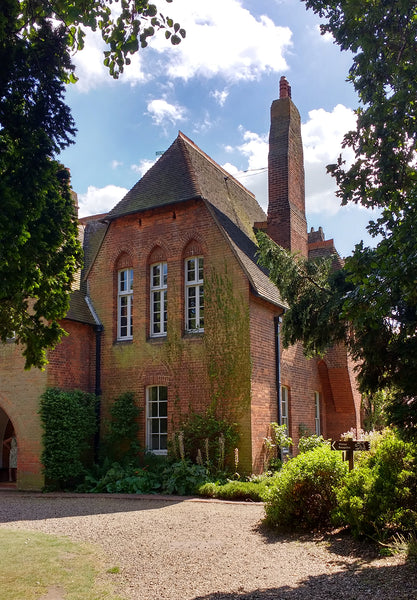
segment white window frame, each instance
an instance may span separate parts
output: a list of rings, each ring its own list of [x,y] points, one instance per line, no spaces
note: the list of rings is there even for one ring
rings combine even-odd
[[[317,390],[314,393],[314,397],[315,419],[315,434],[319,436],[321,433],[320,412],[320,394]]]
[[[146,388],[146,447],[148,451],[154,454],[163,455],[167,455],[167,442],[168,438],[167,434],[168,420],[168,388],[164,386],[153,385]]]
[[[204,260],[203,256],[196,256],[185,259],[185,330],[188,332],[204,332]]]
[[[167,332],[167,262],[158,262],[160,263],[155,263],[150,266],[150,337],[161,337],[166,336]]]
[[[133,297],[133,269],[130,268],[118,270],[117,281],[118,290],[117,311],[117,340],[131,340],[133,337],[133,321],[132,317]]]
[[[289,394],[289,388],[286,386],[281,386],[281,400],[280,398],[281,406],[280,404],[281,412],[281,424],[286,426],[287,435],[289,432],[289,400],[288,402]]]

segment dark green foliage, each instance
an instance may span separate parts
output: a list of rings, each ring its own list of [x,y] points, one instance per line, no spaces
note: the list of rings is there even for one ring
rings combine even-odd
[[[162,493],[181,495],[195,495],[198,489],[208,478],[207,469],[200,465],[193,463],[190,460],[182,461],[183,460],[169,463],[162,474]]]
[[[95,412],[96,396],[78,390],[72,391],[67,391],[51,388],[42,395],[40,405],[40,415],[44,431],[43,436],[43,450],[41,458],[44,470],[47,489],[73,489],[75,484],[79,482],[85,474],[87,468],[91,466],[93,458],[93,437],[96,431],[96,417]]]
[[[45,364],[45,348],[55,345],[63,332],[56,320],[66,315],[73,276],[80,265],[81,250],[77,237],[77,222],[69,185],[69,174],[52,156],[70,143],[75,131],[69,109],[63,101],[64,87],[62,80],[71,64],[66,48],[66,35],[63,29],[44,22],[29,36],[19,36],[17,23],[21,5],[17,0],[5,0],[0,3],[0,241],[2,258],[0,265],[0,340],[16,337],[23,346],[27,367]]]
[[[210,471],[214,475],[217,471],[234,470],[234,449],[238,446],[239,436],[236,424],[230,423],[226,420],[216,418],[212,411],[209,410],[203,414],[192,413],[182,425],[180,429],[183,435],[183,442],[185,454],[185,458],[189,459],[194,462],[197,462],[200,450],[202,462]],[[181,451],[178,436],[176,436],[176,444],[175,453],[179,456]]]
[[[391,394],[389,390],[382,389],[373,393],[363,395],[362,398],[363,420],[363,429],[366,431],[378,431],[384,429],[386,421],[385,408],[392,400]]]
[[[199,487],[198,494],[202,496],[207,497],[229,500],[242,500],[261,501],[265,500],[268,488],[271,483],[272,479],[266,479],[266,478],[258,482],[248,481],[229,481],[226,483],[209,482]]]
[[[249,310],[247,303],[241,295],[236,293],[236,288],[225,263],[223,275],[220,271],[212,270],[205,274],[205,283],[204,292],[206,308],[206,329],[203,340],[205,354],[210,385],[211,408],[217,417],[235,420],[250,403],[251,374]]]
[[[157,470],[150,470],[131,465],[123,466],[118,463],[114,463],[102,473],[91,472],[86,477],[84,483],[78,486],[78,491],[94,493],[113,493],[142,494],[161,493],[162,484],[161,479],[161,473]]]
[[[410,438],[417,439],[417,395],[415,374],[417,367],[417,189],[416,153],[417,141],[417,0],[400,0],[393,2],[382,0],[304,0],[305,4],[324,19],[322,31],[331,33],[341,48],[353,52],[353,63],[348,76],[358,94],[360,106],[357,110],[357,128],[345,135],[343,144],[354,152],[354,162],[348,167],[341,158],[327,169],[338,183],[338,195],[343,205],[353,202],[377,209],[375,220],[369,223],[369,232],[376,237],[373,249],[358,243],[342,269],[334,272],[316,262],[306,262],[274,250],[259,236],[264,264],[271,269],[272,278],[291,307],[284,320],[283,335],[286,344],[301,340],[308,354],[323,353],[327,347],[341,341],[347,343],[349,350],[358,363],[361,391],[368,394],[388,389],[392,392],[385,413],[389,423],[396,425]]]
[[[394,432],[389,432],[384,435],[374,451],[366,458],[362,459],[360,463],[346,478],[343,485],[337,492],[338,505],[334,517],[336,524],[349,525],[354,535],[367,535],[380,540],[386,540],[396,533],[408,533],[417,534],[417,450],[414,444],[404,442]]]
[[[83,484],[78,487],[78,491],[97,493],[124,493],[145,494],[154,493],[174,495],[194,495],[201,484],[207,481],[207,472],[205,468],[187,461],[169,461],[165,458],[155,459],[149,455],[145,455],[142,467],[127,465],[123,466],[118,463],[114,463],[103,472],[91,473],[87,475]]]
[[[282,340],[285,348],[302,339],[305,354],[309,357],[317,355],[322,356],[334,342],[347,341],[348,335],[346,324],[341,318],[343,298],[353,287],[346,282],[346,275],[341,271],[333,272],[331,259],[321,259],[308,260],[277,245],[264,232],[258,232],[257,236],[260,252],[259,261],[261,265],[268,269],[270,278],[278,287],[282,296],[287,302],[289,307],[284,316],[282,328]]]
[[[118,77],[130,60],[128,56],[144,46],[157,29],[164,29],[172,44],[178,44],[186,34],[178,24],[158,13],[156,7],[141,0],[127,0],[122,3],[121,12],[116,18],[112,13],[112,0],[0,0],[0,244],[2,254],[0,264],[0,342],[14,337],[22,347],[26,368],[45,366],[46,350],[56,345],[64,332],[58,322],[67,314],[74,275],[81,266],[81,249],[78,239],[77,217],[71,195],[68,172],[55,160],[60,151],[74,141],[75,127],[69,108],[64,101],[65,83],[76,80],[71,60],[72,52],[83,49],[85,29],[98,30],[109,47],[104,53],[104,61],[113,77]]]
[[[141,411],[135,402],[135,398],[133,392],[127,392],[116,399],[110,408],[110,419],[105,426],[105,432],[101,446],[101,455],[111,462],[117,462],[122,464],[137,463],[138,455],[141,448],[138,441],[139,427],[139,416]]]
[[[340,485],[348,469],[347,464],[342,461],[340,453],[331,451],[328,446],[321,446],[313,450],[297,456],[284,464],[280,472],[275,476],[273,484],[267,496],[265,506],[266,522],[274,527],[313,530],[326,527],[330,524],[330,514],[336,503],[336,495],[335,488]]]
[[[312,450],[318,447],[325,446],[329,446],[330,442],[324,439],[324,436],[314,434],[309,436],[302,436],[299,440],[298,448],[300,453],[304,453]]]

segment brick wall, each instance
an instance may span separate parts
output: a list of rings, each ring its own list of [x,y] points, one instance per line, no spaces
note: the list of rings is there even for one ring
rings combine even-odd
[[[23,490],[40,489],[43,485],[43,476],[40,462],[42,429],[38,413],[39,407],[39,397],[46,390],[47,378],[46,371],[32,368],[29,372],[24,370],[24,359],[22,355],[22,348],[13,343],[0,344],[0,379],[1,383],[0,396],[0,407],[12,422],[16,433],[18,448],[17,487]]]
[[[341,433],[345,432],[351,428],[360,428],[361,406],[361,396],[358,390],[354,370],[354,366],[353,362],[348,355],[344,346],[340,344],[330,349],[320,365],[321,370],[327,379],[331,391],[332,401],[329,405],[328,410],[328,435],[334,439],[339,439]]]
[[[268,233],[273,240],[283,247],[292,251],[299,251],[302,255],[307,256],[307,226],[305,216],[305,198],[303,153],[300,124],[300,117],[297,109],[289,96],[273,101],[271,108],[271,121],[269,141],[268,176],[269,201],[268,208]]]
[[[95,333],[91,326],[73,321],[66,320],[60,323],[68,335],[63,337],[60,344],[48,353],[49,364],[47,370],[47,383],[48,387],[58,387],[66,390],[79,389],[87,392],[94,393],[95,389]]]
[[[278,407],[276,377],[276,370],[275,329],[274,318],[280,310],[257,298],[253,298],[250,305],[251,325],[252,384],[251,425],[252,449],[252,462],[255,471],[263,471],[265,467],[265,452],[264,439],[269,433],[269,423],[278,421]]]
[[[202,201],[190,201],[175,205],[175,210],[168,208],[155,209],[136,215],[125,216],[112,222],[96,259],[89,273],[89,292],[95,309],[104,327],[102,342],[102,401],[103,418],[107,416],[110,404],[122,393],[128,391],[134,392],[142,412],[140,416],[140,443],[145,446],[146,387],[152,385],[168,385],[168,429],[172,432],[189,411],[191,405],[196,412],[203,412],[210,402],[210,388],[203,335],[195,334],[184,334],[185,321],[184,310],[184,257],[198,253],[204,256],[205,279],[213,268],[223,274],[226,263],[228,276],[232,278],[235,294],[248,299],[248,283],[222,234]],[[149,309],[149,268],[156,256],[166,260],[168,267],[168,335],[163,338],[150,338]],[[133,302],[133,340],[124,342],[116,340],[117,304],[117,269],[120,265],[119,259],[123,256],[123,266],[134,268]],[[251,453],[250,442],[241,447],[241,459],[247,468]],[[241,418],[241,427],[248,428],[247,419]]]
[[[296,344],[282,351],[281,381],[282,385],[287,386],[289,391],[289,432],[294,442],[294,453],[296,450],[300,435],[299,426],[301,424],[307,428],[310,433],[315,433],[315,427],[314,392],[320,392],[322,407],[325,406],[326,400],[323,387],[320,380],[316,359],[306,359],[303,353],[302,344]],[[321,422],[322,428],[324,428],[324,420],[322,417]],[[322,432],[326,435],[325,431]]]

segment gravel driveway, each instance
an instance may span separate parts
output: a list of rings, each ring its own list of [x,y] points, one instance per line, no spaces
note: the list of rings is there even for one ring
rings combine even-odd
[[[81,495],[60,495],[0,492],[0,526],[67,536],[73,540],[89,541],[102,548],[108,566],[120,566],[121,593],[127,598],[135,600],[323,600],[417,600],[417,564],[399,558],[379,558],[368,545],[355,543],[346,535],[334,533],[328,536],[283,536],[264,531],[260,525],[264,507],[257,503],[235,503],[186,498],[164,497]]]

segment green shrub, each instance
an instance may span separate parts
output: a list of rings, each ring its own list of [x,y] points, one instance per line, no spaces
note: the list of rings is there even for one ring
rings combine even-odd
[[[402,440],[391,430],[382,436],[371,454],[366,458],[362,458],[360,463],[347,477],[337,494],[338,506],[334,516],[335,524],[349,525],[354,535],[368,535],[380,540],[389,539],[394,533],[413,534],[417,533],[417,447]]]
[[[304,453],[314,449],[318,447],[326,445],[329,446],[330,442],[324,439],[325,438],[321,435],[312,434],[314,435],[300,437],[298,447],[300,453]]]
[[[70,391],[65,391],[55,388],[50,388],[41,397],[39,413],[44,431],[43,436],[43,449],[41,460],[43,465],[47,489],[54,490],[73,489],[75,485],[81,481],[93,461],[93,437],[97,429],[95,409],[97,400],[95,396],[78,390]]]
[[[162,485],[159,472],[154,472],[132,466],[128,466],[117,463],[113,463],[101,476],[95,478],[92,473],[86,476],[84,483],[78,487],[78,491],[94,493],[114,493],[141,494],[160,493]]]
[[[182,425],[181,430],[176,436],[173,451],[176,458],[187,459],[195,463],[199,462],[205,466],[213,476],[220,472],[227,470],[232,471],[234,464],[234,449],[238,446],[239,436],[236,424],[217,418],[210,410],[203,414],[192,413]],[[181,456],[182,452],[181,444],[183,444],[184,456]]]
[[[281,470],[275,477],[272,485],[267,494],[265,507],[266,523],[279,528],[293,528],[310,530],[328,526],[330,521],[330,512],[335,507],[336,497],[335,488],[340,485],[348,469],[347,464],[342,461],[340,453],[334,452],[327,446],[320,446],[311,451],[299,455],[284,464]]]
[[[162,474],[162,493],[181,495],[194,495],[202,484],[207,481],[208,476],[206,468],[200,465],[194,464],[188,460],[182,460],[167,464]]]
[[[193,464],[189,461],[180,461],[172,462],[163,457],[153,457],[149,455],[145,455],[142,466],[113,463],[107,469],[97,468],[95,473],[91,472],[86,476],[83,484],[78,487],[78,491],[94,493],[112,493],[145,494],[157,493],[183,495],[194,495],[200,485],[207,481],[207,470],[203,467]]]
[[[101,447],[101,461],[107,460],[127,465],[137,463],[139,453],[141,448],[138,441],[139,425],[138,418],[141,411],[135,402],[135,398],[133,392],[126,392],[116,399],[110,407],[110,418],[105,424],[105,431]]]
[[[230,481],[224,484],[209,482],[201,486],[198,490],[199,495],[207,497],[229,500],[242,500],[263,501],[265,498],[268,485],[267,478],[258,483],[252,482],[234,481]]]

